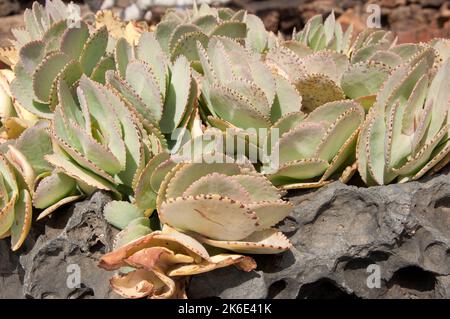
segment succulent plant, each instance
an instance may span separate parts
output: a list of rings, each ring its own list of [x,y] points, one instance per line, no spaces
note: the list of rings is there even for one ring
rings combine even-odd
[[[303,51],[305,46],[314,51],[331,50],[336,52],[345,54],[348,52],[352,38],[353,27],[351,24],[344,32],[340,23],[336,21],[334,10],[324,21],[322,15],[316,15],[309,19],[303,29],[299,32],[294,31],[292,37],[292,41],[289,42],[289,46],[293,49],[297,48]]]
[[[58,101],[57,82],[63,78],[69,87],[75,85],[83,73],[97,81],[104,82],[105,71],[114,67],[113,58],[105,54],[108,42],[108,33],[105,27],[91,32],[87,24],[81,20],[73,24],[67,15],[69,11],[61,1],[49,1],[44,9],[38,4],[33,5],[33,11],[25,12],[25,19],[26,29],[14,32],[17,40],[15,45],[18,50],[19,60],[14,66],[15,77],[11,84],[11,91],[16,103],[33,114],[41,118],[51,118]]]
[[[144,166],[146,158],[154,155],[149,148],[151,142],[141,135],[142,130],[136,117],[126,107],[120,96],[116,95],[114,91],[99,83],[94,81],[83,75],[80,79],[76,97],[72,95],[71,91],[65,81],[58,81],[59,103],[54,112],[51,134],[55,147],[54,154],[44,156],[46,160],[59,170],[76,179],[78,183],[86,193],[90,193],[92,189],[100,189],[112,191],[123,196],[132,195],[132,190],[137,177]]]
[[[242,12],[236,15],[229,10],[219,10],[211,8],[206,5],[202,5],[199,10],[195,5],[192,11],[187,10],[183,12],[168,10],[156,28],[155,35],[165,53],[174,60],[178,55],[183,55],[191,61],[198,61],[198,56],[196,48],[197,40],[206,46],[211,35],[225,35],[239,39],[244,39],[246,35],[246,25],[242,22],[243,16]]]
[[[359,172],[366,185],[384,185],[397,180],[401,182],[418,179],[435,166],[439,168],[448,163],[449,143],[450,77],[450,60],[440,63],[436,72],[434,67],[436,56],[435,50],[430,47],[417,54],[407,63],[400,65],[389,77],[378,94],[376,100],[367,117],[360,134],[357,148],[358,166]]]
[[[0,178],[4,181],[2,185],[2,192],[4,199],[5,211],[1,213],[0,222],[2,228],[0,232],[2,236],[11,235],[12,250],[20,248],[30,228],[32,216],[32,207],[42,210],[37,219],[45,217],[64,204],[77,200],[81,197],[77,190],[75,181],[65,174],[58,172],[43,158],[52,152],[52,143],[47,131],[48,122],[40,121],[33,126],[27,129],[15,140],[9,140],[2,144],[0,151],[2,162],[2,169]]]
[[[212,37],[206,50],[198,45],[204,76],[202,84],[203,117],[213,125],[223,130],[231,130],[237,134],[246,135],[245,130],[255,128],[253,135],[259,135],[258,129],[265,128],[269,132],[277,130],[280,140],[273,139],[274,135],[269,133],[264,136],[250,136],[249,140],[253,147],[264,150],[264,154],[268,155],[269,164],[261,170],[277,185],[284,188],[317,187],[322,185],[332,176],[342,172],[354,157],[355,142],[360,127],[364,119],[364,111],[358,103],[351,101],[343,101],[343,92],[337,84],[349,64],[346,56],[335,52],[327,51],[316,53],[309,52],[302,58],[282,44],[267,53],[265,64],[233,40],[219,37]],[[276,173],[270,167],[274,162],[281,165]],[[327,74],[320,73],[321,69]]]
[[[100,261],[99,266],[108,270],[123,269],[110,280],[111,286],[115,292],[126,298],[144,298],[161,299],[186,298],[185,290],[189,276],[228,266],[233,265],[245,271],[251,271],[257,266],[252,258],[238,254],[220,253],[212,254],[199,242],[193,238],[177,231],[172,228],[166,226],[160,231],[155,231],[132,241],[103,256]]]
[[[324,20],[321,16],[312,17],[301,32],[294,32],[290,41],[266,31],[260,18],[242,11],[194,5],[191,11],[168,10],[159,25],[122,21],[109,10],[73,22],[73,8],[58,0],[47,0],[45,7],[37,3],[24,13],[25,29],[13,29],[13,46],[0,49],[0,59],[9,69],[0,69],[0,238],[10,237],[13,251],[20,248],[30,229],[34,210],[39,213],[37,220],[49,216],[59,208],[99,189],[112,192],[115,199],[104,207],[104,217],[119,230],[112,252],[102,256],[100,267],[119,272],[110,280],[113,290],[127,298],[186,298],[185,289],[189,276],[232,265],[249,272],[256,267],[255,260],[242,254],[273,254],[288,250],[292,244],[274,226],[288,215],[294,207],[281,198],[287,189],[319,187],[337,179],[347,182],[356,170],[368,186],[415,180],[444,167],[450,160],[450,39],[434,39],[428,43],[398,44],[393,32],[375,29],[363,30],[351,44],[352,27],[344,32],[333,13]],[[228,148],[241,142],[242,148]]]
[[[194,119],[198,89],[197,83],[193,77],[189,63],[185,57],[181,56],[172,63],[167,59],[153,33],[146,32],[141,37],[138,44],[134,46],[122,38],[118,40],[115,50],[115,58],[117,71],[107,71],[106,76],[107,85],[117,93],[140,121],[147,132],[157,137],[160,145],[158,152],[172,146],[167,144],[172,141],[171,135],[178,128],[188,128]]]
[[[140,180],[148,186],[142,186],[157,192],[158,217],[152,216],[153,227],[145,216],[145,212],[136,205],[118,201],[109,203],[105,208],[105,217],[114,225],[123,230],[117,235],[114,251],[102,257],[100,266],[109,270],[122,270],[111,279],[111,287],[120,295],[130,298],[179,298],[184,296],[184,290],[180,284],[189,276],[232,265],[247,271],[253,270],[257,264],[249,257],[225,252],[229,250],[240,253],[268,254],[281,252],[290,248],[290,243],[285,236],[271,227],[288,215],[292,210],[292,205],[282,200],[280,192],[264,177],[256,172],[251,164],[223,163],[205,163],[185,162],[175,163],[168,154],[161,153],[149,162],[155,169],[150,171],[146,178]],[[258,188],[253,187],[255,182],[259,184]],[[161,231],[155,229],[160,229],[159,222],[163,225]]]

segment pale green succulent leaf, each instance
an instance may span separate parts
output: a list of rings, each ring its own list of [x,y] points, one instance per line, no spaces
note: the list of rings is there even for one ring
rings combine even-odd
[[[150,66],[140,61],[133,61],[127,65],[125,78],[127,82],[131,87],[139,96],[157,121],[161,120],[163,109],[163,103],[158,80]]]
[[[276,186],[281,185],[293,183],[300,180],[307,180],[319,177],[326,171],[329,166],[328,162],[321,159],[307,158],[308,159],[303,159],[286,162],[277,170],[274,174],[268,175],[269,180]]]
[[[278,201],[281,197],[279,191],[264,177],[260,175],[235,175],[229,177],[234,180],[240,184],[247,191],[250,196],[250,202],[271,201]],[[256,184],[259,187],[255,187]]]
[[[290,203],[285,201],[281,200],[271,201],[265,200],[258,202],[248,204],[248,208],[255,213],[258,217],[259,221],[259,225],[257,230],[262,230],[267,229],[275,225],[289,215],[293,210],[293,205]]]
[[[46,208],[56,203],[60,200],[66,197],[75,190],[76,184],[74,179],[64,174],[56,172],[54,172],[48,176],[43,178],[39,183],[33,195],[33,206],[37,208],[42,209]]]
[[[22,64],[18,63],[14,69],[15,77],[11,84],[10,89],[14,97],[20,105],[28,111],[43,118],[47,118],[48,119],[52,117],[52,113],[48,105],[37,101],[35,99],[33,91],[33,80],[32,76],[27,73],[24,68]]]
[[[22,133],[20,137],[16,140],[15,147],[26,157],[33,169],[37,176],[38,175],[47,171],[47,172],[52,170],[51,166],[43,159],[44,155],[52,153],[52,145],[51,140],[46,130],[46,122],[40,122],[34,126],[29,128]]]
[[[202,237],[197,237],[201,242],[211,246],[246,254],[276,254],[284,251],[290,249],[291,244],[287,238],[280,232],[274,229],[266,229],[268,230],[259,231],[252,234],[246,238],[238,241],[220,241]]]
[[[164,111],[159,124],[163,133],[171,133],[181,122],[188,106],[191,83],[191,71],[189,67],[189,63],[187,59],[183,57],[179,57],[174,64],[171,71],[171,79],[164,106]]]
[[[116,63],[116,68],[122,78],[125,78],[126,70],[127,70],[127,66],[134,58],[134,50],[133,48],[128,42],[125,38],[121,38],[117,40],[114,52],[114,56]]]
[[[270,127],[270,119],[255,108],[248,99],[230,88],[218,85],[215,85],[209,89],[211,107],[219,117],[234,124],[236,126],[244,129],[251,128],[255,128]]]
[[[151,177],[155,169],[162,163],[169,159],[169,153],[162,152],[154,156],[147,164],[140,174],[134,191],[135,193],[135,202],[138,207],[143,210],[149,209],[154,210],[156,206],[156,196],[158,189],[155,191],[151,186]]]
[[[83,48],[80,58],[80,62],[82,66],[83,70],[86,75],[90,76],[95,67],[98,63],[106,51],[108,40],[108,32],[106,27],[102,27],[89,37]]]
[[[91,79],[99,83],[104,84],[106,83],[106,72],[110,70],[115,70],[116,68],[115,61],[113,57],[111,56],[104,56],[98,63],[93,70],[91,75]]]
[[[199,42],[206,47],[209,41],[208,36],[201,32],[192,32],[183,35],[177,42],[171,52],[171,60],[174,61],[179,57],[182,56],[186,57],[189,61],[198,61],[199,59],[197,48],[197,42]]]
[[[45,155],[45,158],[48,161],[59,170],[66,174],[91,186],[95,187],[99,189],[108,190],[114,191],[115,189],[112,183],[86,169],[79,166],[73,162],[62,155],[58,154]]]
[[[174,177],[167,175],[165,179],[171,178],[167,187],[166,192],[166,196],[173,198],[182,196],[182,195],[191,184],[202,177],[212,173],[218,173],[228,175],[235,175],[241,173],[241,169],[239,165],[234,163],[213,163],[209,164],[201,163],[189,163],[187,164],[177,164],[181,166],[176,170]]]
[[[14,251],[18,250],[22,245],[26,238],[29,232],[31,227],[32,217],[32,209],[31,196],[28,190],[24,189],[20,191],[18,199],[14,207],[14,220],[11,226],[11,249]]]
[[[20,59],[27,73],[31,74],[35,71],[37,67],[44,58],[46,53],[45,50],[45,46],[44,42],[40,41],[32,41],[22,46],[19,52]]]
[[[50,101],[52,90],[52,86],[61,70],[70,62],[70,59],[66,54],[56,52],[49,55],[40,63],[32,77],[33,85],[33,90],[36,97],[40,102],[45,103],[49,103]]]
[[[62,37],[60,49],[63,52],[71,58],[78,61],[80,57],[83,50],[84,45],[89,37],[89,30],[85,22],[79,20],[79,25],[75,28],[71,28],[67,29]]]
[[[302,98],[294,86],[288,80],[276,74],[275,78],[276,82],[276,94],[274,102],[272,106],[270,115],[272,123],[274,123],[288,114],[300,111],[302,103]]]
[[[154,33],[145,32],[141,36],[138,44],[136,48],[136,54],[137,58],[149,64],[154,72],[160,86],[160,92],[164,98],[166,94],[166,87],[168,67],[168,63],[167,58],[164,53],[154,34]]]
[[[287,162],[309,158],[313,156],[322,139],[326,132],[326,128],[322,124],[305,122],[301,124],[282,136],[277,144],[278,152],[272,150],[271,158],[273,161],[275,156],[279,158],[279,163],[283,164]]]
[[[245,23],[232,21],[227,21],[220,24],[212,31],[211,35],[214,36],[225,36],[234,39],[244,39],[247,35],[247,27]]]
[[[258,227],[258,217],[253,213],[243,204],[218,195],[204,195],[206,196],[186,197],[180,197],[168,200],[162,204],[160,210],[158,211],[161,222],[181,230],[190,230],[212,239],[227,240],[240,240],[252,234]],[[224,210],[228,213],[223,214]]]
[[[103,213],[106,220],[115,227],[122,230],[126,228],[130,222],[140,217],[144,217],[144,212],[136,206],[128,202],[122,201],[112,201],[104,206]]]
[[[245,188],[240,185],[240,183],[232,179],[232,177],[223,174],[215,173],[211,173],[200,178],[196,181],[191,184],[183,193],[183,197],[202,195],[212,195],[214,194],[227,197],[233,200],[235,200],[243,203],[247,203],[251,201],[250,195]]]

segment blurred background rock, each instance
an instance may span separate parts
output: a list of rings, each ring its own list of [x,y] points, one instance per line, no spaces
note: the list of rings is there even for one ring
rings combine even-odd
[[[276,32],[280,31],[286,34],[290,34],[294,28],[301,29],[307,20],[315,14],[328,14],[333,10],[345,26],[353,22],[356,30],[360,30],[365,27],[367,18],[371,12],[367,12],[368,5],[373,4],[379,5],[381,9],[381,24],[383,28],[390,29],[398,34],[400,42],[415,42],[426,41],[434,37],[450,37],[450,0],[444,0],[307,0],[197,0],[197,3],[206,2],[213,5],[229,6],[236,9],[245,9],[260,16],[269,30]],[[84,12],[90,10],[111,9],[119,13],[121,17],[127,20],[146,20],[152,23],[157,23],[168,7],[177,7],[181,8],[192,5],[193,0],[79,0],[74,2],[81,4]],[[21,25],[22,19],[20,15],[21,11],[30,6],[33,1],[0,0],[0,45],[7,45],[10,29]]]

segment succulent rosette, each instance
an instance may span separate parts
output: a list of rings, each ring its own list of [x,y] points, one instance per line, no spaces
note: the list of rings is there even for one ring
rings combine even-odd
[[[83,20],[75,21],[71,20],[69,8],[60,1],[48,1],[45,8],[35,2],[33,9],[25,12],[25,29],[12,31],[16,37],[15,47],[18,53],[18,60],[13,69],[15,77],[11,84],[11,91],[16,103],[21,107],[38,117],[50,119],[59,101],[58,97],[57,86],[59,80],[64,80],[69,87],[74,87],[82,75],[86,75],[100,82],[104,82],[104,75],[106,70],[114,67],[114,59],[106,53],[109,35],[105,27],[98,30],[92,30]]]
[[[450,77],[450,60],[448,59],[434,68],[436,54],[434,49],[428,48],[417,55],[408,63],[403,64],[394,70],[377,95],[376,101],[369,113],[360,134],[357,151],[359,173],[366,184],[371,185],[382,185],[390,183],[396,180],[400,182],[418,179],[433,168],[437,169],[443,167],[448,161],[449,145]]]
[[[291,244],[284,235],[272,227],[287,216],[292,210],[292,205],[282,200],[280,191],[276,188],[263,176],[255,171],[252,164],[187,162],[174,163],[167,155],[161,154],[152,160],[158,162],[170,161],[170,169],[162,181],[158,179],[164,167],[159,166],[147,177],[148,188],[154,187],[158,194],[157,199],[158,216],[153,216],[150,221],[146,219],[144,211],[137,206],[124,202],[117,201],[109,203],[105,208],[105,217],[114,225],[122,230],[117,236],[114,251],[102,257],[100,266],[109,270],[122,270],[111,279],[111,287],[122,296],[134,298],[167,298],[184,296],[183,283],[189,276],[232,265],[249,272],[257,266],[251,257],[246,257],[240,254],[270,254],[282,252],[290,248]],[[253,187],[255,182],[259,184],[258,188]]]
[[[344,100],[344,95],[338,84],[341,77],[348,64],[347,56],[330,51],[315,53],[308,52],[303,58],[281,44],[266,54],[266,64],[261,61],[258,55],[252,54],[232,39],[212,37],[206,50],[198,43],[204,77],[202,83],[203,118],[217,128],[233,133],[249,142],[251,148],[262,149],[269,160],[262,170],[279,187],[290,188],[318,187],[332,179],[341,178],[345,182],[355,170],[346,167],[353,166],[355,159],[355,142],[361,125],[364,120],[364,109],[357,103],[350,100]],[[259,129],[267,129],[265,137],[261,136]],[[277,131],[279,138],[274,140],[272,132]],[[280,164],[275,170],[271,167],[274,162]],[[252,133],[245,132],[254,129]]]

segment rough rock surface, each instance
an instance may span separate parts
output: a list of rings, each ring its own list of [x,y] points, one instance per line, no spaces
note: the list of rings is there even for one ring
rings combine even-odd
[[[290,200],[296,205],[295,212],[279,226],[290,238],[294,246],[292,250],[281,255],[255,256],[259,268],[247,274],[232,267],[193,277],[188,293],[191,298],[217,297],[224,298],[450,298],[450,167],[447,172],[418,182],[367,188],[346,185],[336,182],[317,190],[301,191],[289,194]],[[61,211],[48,221],[34,223],[31,233],[20,252],[11,253],[8,239],[0,240],[0,298],[107,298],[118,297],[110,291],[108,283],[111,273],[102,270],[97,267],[98,258],[112,246],[113,231],[102,217],[102,208],[111,198],[107,195],[98,191],[89,199],[74,205],[66,212]],[[79,288],[68,288],[67,282],[70,272],[66,266],[76,263],[80,268],[81,284]],[[377,284],[376,275],[371,265],[378,267],[380,287],[369,288],[367,281]]]
[[[289,236],[294,246],[292,250],[278,256],[257,256],[258,267],[256,271],[246,273],[233,268],[220,270],[193,277],[189,291],[190,298],[216,297],[227,298],[450,298],[450,176],[448,172],[427,180],[381,187],[361,188],[334,183],[315,191],[298,192],[290,195],[290,199],[296,206],[293,216],[280,226]],[[375,278],[377,269],[380,275],[380,288],[374,287],[377,283]],[[376,265],[375,268],[368,269],[368,265]]]
[[[75,204],[67,212],[59,211],[51,219],[35,223],[32,228],[33,232],[28,236],[27,241],[21,251],[15,253],[11,252],[8,239],[0,240],[0,257],[2,261],[0,268],[0,298],[106,298],[115,297],[111,293],[109,286],[109,278],[111,274],[98,268],[97,264],[100,256],[111,249],[113,236],[112,229],[103,218],[103,206],[112,199],[105,193],[97,192],[89,199]],[[71,275],[79,270],[80,283],[78,287],[74,287]]]

